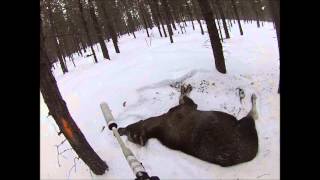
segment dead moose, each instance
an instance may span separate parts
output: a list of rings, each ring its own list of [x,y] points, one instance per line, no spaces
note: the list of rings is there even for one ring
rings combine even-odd
[[[181,94],[179,100],[179,105],[172,108],[166,113],[160,116],[149,118],[130,125],[124,128],[119,128],[119,134],[127,136],[129,141],[144,146],[149,138],[156,138],[164,145],[172,149],[181,151],[188,154],[209,162],[220,165],[224,167],[234,165],[252,160],[256,156],[258,149],[258,138],[255,126],[255,120],[258,118],[256,110],[256,97],[254,93],[251,97],[252,107],[250,112],[246,116],[239,120],[227,113],[216,111],[203,111],[197,110],[197,105],[188,96],[193,87],[189,84],[188,86],[181,86]]]

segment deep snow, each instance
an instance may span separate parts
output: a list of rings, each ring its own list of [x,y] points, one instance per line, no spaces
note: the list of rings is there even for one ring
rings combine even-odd
[[[198,179],[202,178],[211,179],[279,179],[280,169],[280,148],[279,133],[280,115],[279,96],[277,92],[279,76],[279,59],[276,35],[272,23],[265,23],[262,28],[257,28],[255,23],[247,24],[242,22],[244,35],[240,36],[236,23],[231,29],[231,39],[224,40],[223,45],[226,62],[227,74],[221,74],[216,71],[208,34],[201,35],[199,26],[195,20],[196,31],[193,31],[189,21],[186,34],[175,32],[174,43],[170,44],[169,38],[160,38],[157,29],[153,28],[151,38],[147,38],[144,29],[136,33],[137,39],[127,35],[122,36],[119,40],[120,54],[115,53],[112,42],[107,43],[111,61],[103,60],[101,50],[96,52],[100,62],[94,65],[92,56],[85,58],[75,56],[76,68],[68,61],[69,73],[63,75],[57,63],[54,72],[59,88],[72,116],[93,148],[108,165],[110,169],[102,176],[95,176],[81,160],[73,159],[77,156],[71,149],[59,156],[60,168],[58,164],[57,148],[55,146],[65,139],[63,135],[57,136],[57,126],[52,118],[47,116],[48,110],[41,96],[41,179],[134,179],[132,172],[124,158],[118,145],[111,132],[106,127],[102,132],[102,127],[106,125],[99,106],[103,100],[108,103],[119,126],[124,126],[149,117],[163,114],[178,103],[179,93],[176,82],[191,83],[194,88],[190,95],[201,110],[217,110],[227,112],[234,115],[239,119],[248,113],[251,106],[250,99],[251,93],[256,93],[259,117],[256,122],[256,126],[259,138],[259,151],[256,158],[249,162],[226,168],[213,164],[208,163],[178,151],[171,150],[164,146],[157,139],[150,139],[145,147],[141,147],[130,142],[124,137],[124,141],[142,163],[150,175],[156,175],[162,179]],[[242,88],[246,95],[241,105],[236,88]],[[59,148],[60,152],[71,147],[66,141]],[[75,160],[76,166],[72,168]],[[122,106],[125,101],[127,106]]]

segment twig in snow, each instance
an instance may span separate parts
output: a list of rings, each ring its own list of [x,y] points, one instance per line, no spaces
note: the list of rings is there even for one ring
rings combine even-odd
[[[103,126],[101,131],[102,133],[105,128],[105,126]]]
[[[69,150],[73,150],[73,148],[70,148],[66,149],[61,152],[59,152],[59,155],[61,155],[65,152]]]
[[[58,166],[61,167],[61,165],[59,161],[59,155],[58,146],[56,146],[57,150],[57,158]]]
[[[149,48],[150,46],[151,48],[151,39],[150,41],[150,45],[148,42],[146,37],[145,40],[145,41]]]
[[[90,168],[89,167],[89,171],[91,178],[92,180],[93,178],[93,176]]]
[[[61,165],[59,160],[59,156],[63,154],[65,152],[69,150],[72,150],[72,148],[66,149],[61,152],[59,152],[59,147],[68,139],[64,139],[62,142],[57,145],[55,145],[55,146],[57,150],[57,159],[59,167],[61,167]]]
[[[67,139],[65,139],[59,144],[55,146],[59,146],[63,144]]]
[[[256,177],[257,179],[263,176],[268,175],[270,174],[264,174]]]
[[[76,164],[75,160],[78,159],[79,161],[79,157],[75,157],[73,161],[74,161],[74,162],[73,166],[69,169],[68,180],[70,177],[70,175],[73,168],[75,169],[75,174],[76,172]]]

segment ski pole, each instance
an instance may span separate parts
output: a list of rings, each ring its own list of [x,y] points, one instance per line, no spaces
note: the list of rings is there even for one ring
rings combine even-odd
[[[134,180],[161,180],[156,176],[149,177],[149,176],[145,170],[141,162],[139,162],[130,149],[127,147],[126,146],[122,140],[118,132],[117,124],[115,122],[113,116],[109,107],[107,103],[103,102],[100,105],[101,110],[108,126],[109,130],[111,130],[116,138],[127,161],[133,172],[136,177],[136,179]]]

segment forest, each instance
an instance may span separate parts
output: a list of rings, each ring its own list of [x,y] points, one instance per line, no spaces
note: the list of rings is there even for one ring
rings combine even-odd
[[[148,173],[164,179],[206,178],[279,179],[279,135],[280,109],[279,105],[280,87],[280,0],[40,0],[40,64],[41,128],[41,178],[87,179],[126,179],[134,177],[130,168],[102,115],[99,105],[103,102],[107,102],[119,127],[123,127],[151,117],[159,116],[178,104],[179,95],[184,84],[191,84],[192,90],[190,96],[200,109],[206,111],[223,111],[241,120],[249,111],[251,106],[250,94],[256,94],[259,116],[256,125],[259,141],[259,150],[256,158],[249,162],[227,168],[217,166],[163,146],[157,139],[150,139],[146,146],[136,145],[126,138],[122,138],[143,165]]]

